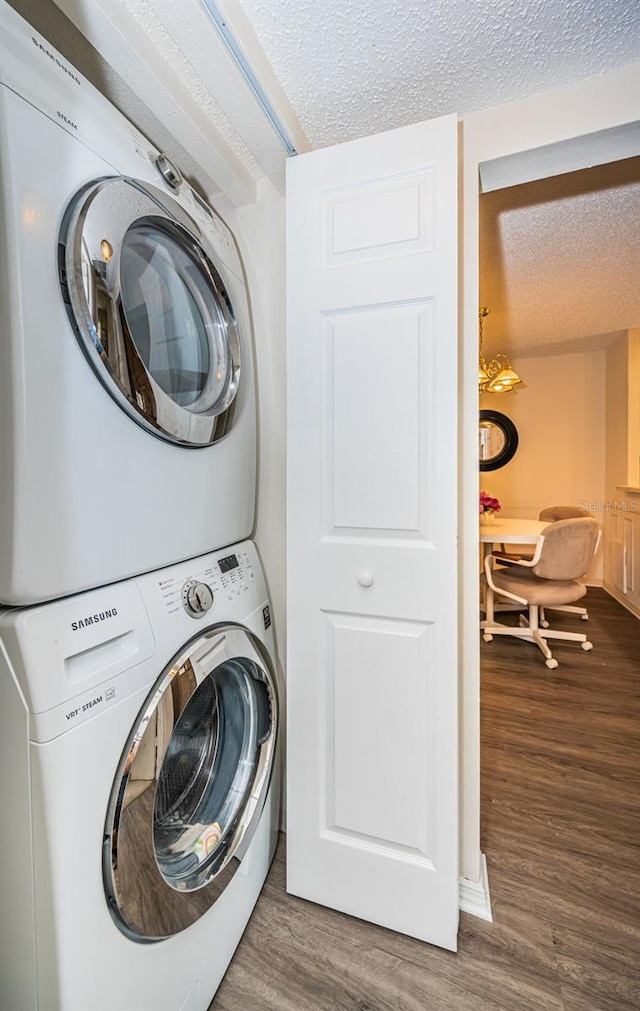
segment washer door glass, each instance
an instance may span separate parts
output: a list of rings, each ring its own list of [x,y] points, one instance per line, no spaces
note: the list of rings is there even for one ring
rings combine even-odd
[[[76,196],[66,216],[61,235],[60,265],[62,293],[78,339],[94,370],[114,398],[138,423],[160,437],[191,447],[210,445],[228,430],[239,383],[240,367],[240,344],[238,324],[222,275],[225,265],[214,266],[213,257],[197,227],[178,204],[152,186],[117,177],[93,183]]]
[[[105,886],[110,908],[120,929],[135,940],[158,940],[184,929],[205,913],[229,883],[247,849],[262,814],[273,767],[277,720],[277,694],[274,679],[256,640],[240,628],[230,627],[200,635],[175,661],[161,679],[141,713],[122,757],[109,807],[105,835],[104,868]]]

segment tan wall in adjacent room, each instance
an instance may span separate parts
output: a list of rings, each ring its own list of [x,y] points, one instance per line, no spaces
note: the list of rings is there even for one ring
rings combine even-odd
[[[627,333],[608,348],[606,354],[606,441],[605,488],[607,496],[615,497],[617,485],[627,485],[628,443],[628,363],[629,347]]]
[[[628,331],[611,345],[606,351],[606,408],[607,430],[606,457],[606,493],[611,499],[619,498],[620,486],[640,487],[640,329],[635,328]]]
[[[482,394],[479,408],[501,411],[515,423],[519,437],[518,450],[510,463],[498,470],[481,474],[481,486],[500,500],[504,516],[537,518],[541,508],[553,505],[580,505],[591,510],[600,520],[605,491],[605,351],[597,351],[565,355],[514,359],[514,367],[523,380],[523,386],[508,394]],[[602,561],[600,551],[588,576],[588,582],[602,583]]]

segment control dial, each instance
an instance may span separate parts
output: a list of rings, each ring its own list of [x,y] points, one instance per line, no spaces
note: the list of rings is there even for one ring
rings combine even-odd
[[[208,584],[194,580],[189,580],[184,585],[182,591],[182,603],[188,615],[194,618],[202,618],[207,611],[212,607],[214,599],[213,593]]]
[[[183,177],[180,171],[168,157],[161,153],[155,160],[155,164],[158,171],[169,187],[174,191],[178,191],[183,181]]]

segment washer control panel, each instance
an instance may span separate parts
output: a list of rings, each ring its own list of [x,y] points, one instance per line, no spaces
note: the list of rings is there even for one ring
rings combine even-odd
[[[214,595],[212,589],[207,583],[192,579],[186,582],[182,589],[182,604],[188,614],[194,618],[202,618],[207,611],[211,609],[214,601]]]
[[[220,604],[228,606],[240,601],[256,583],[256,574],[253,563],[254,559],[253,553],[243,549],[245,545],[240,545],[232,552],[203,556],[196,567],[191,563],[184,563],[163,575],[157,584],[165,607],[169,614],[181,613],[195,619],[201,619],[212,610],[216,611]]]
[[[255,575],[249,555],[245,552],[236,552],[216,559],[219,572],[219,580],[221,591],[227,600],[231,601],[235,598],[241,597],[255,580]]]

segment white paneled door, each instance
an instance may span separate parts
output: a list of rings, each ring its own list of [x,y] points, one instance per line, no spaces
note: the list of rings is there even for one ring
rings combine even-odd
[[[457,443],[457,119],[446,117],[294,158],[288,164],[288,886],[292,893],[450,949],[456,949],[458,905],[456,466]]]

